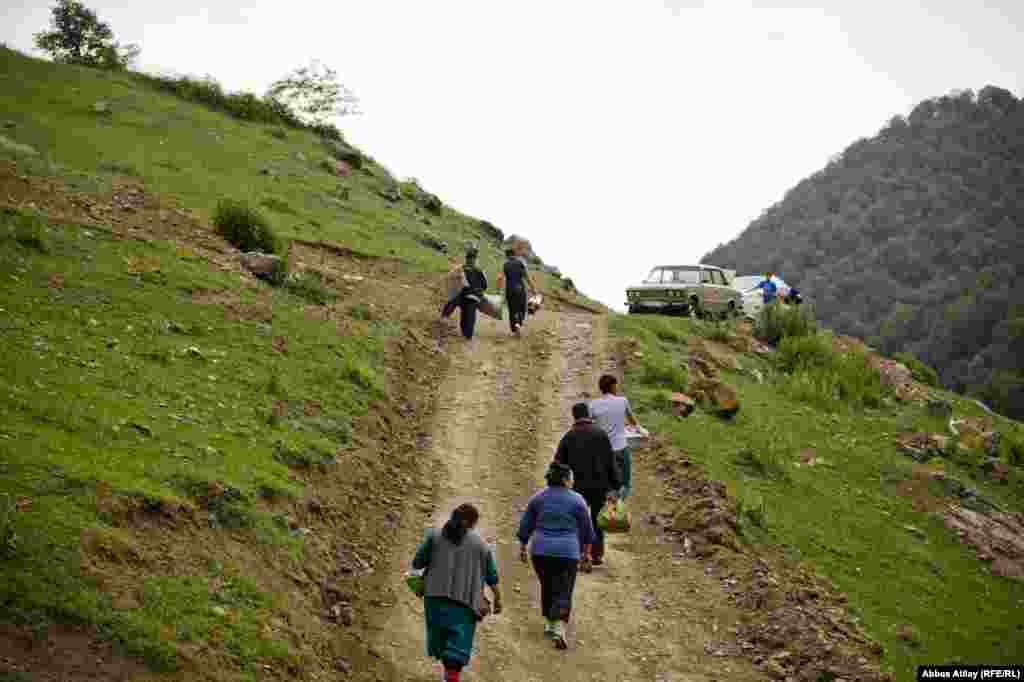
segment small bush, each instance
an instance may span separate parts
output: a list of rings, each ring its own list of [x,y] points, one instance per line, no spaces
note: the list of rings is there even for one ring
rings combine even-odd
[[[783,338],[778,347],[776,358],[779,368],[786,372],[791,372],[816,368],[831,367],[835,361],[835,352],[828,336],[824,334],[816,334],[808,336],[792,336]]]
[[[1002,459],[1013,466],[1024,467],[1024,432],[1020,427],[1005,431],[1000,434],[1000,455]]]
[[[755,324],[754,333],[757,338],[771,345],[777,345],[784,337],[792,337],[814,335],[817,331],[817,325],[810,305],[793,306],[776,303],[764,306]]]
[[[739,529],[741,533],[748,524],[763,530],[767,527],[767,508],[766,503],[763,497],[758,496],[757,500],[753,502],[740,498],[736,500],[736,512]]]
[[[782,391],[794,399],[815,405],[826,410],[835,410],[845,406],[877,408],[881,406],[887,389],[878,370],[864,353],[854,350],[839,352],[832,346],[830,335],[819,333],[812,336],[785,338],[779,346],[777,360],[784,373],[782,381]]]
[[[277,253],[281,248],[281,242],[265,218],[255,209],[244,202],[225,199],[218,203],[213,219],[216,231],[230,243],[244,252],[257,251],[268,253]]]
[[[304,271],[299,273],[295,273],[288,277],[283,287],[290,293],[311,303],[318,305],[324,305],[336,299],[337,295],[325,285],[320,273],[313,271]]]
[[[895,354],[894,359],[908,367],[914,380],[931,387],[939,387],[939,382],[937,372],[914,355],[908,352]]]
[[[350,381],[354,384],[368,391],[379,392],[378,380],[376,374],[365,364],[349,356],[342,361],[341,374],[344,378]]]
[[[24,211],[12,208],[0,208],[0,225],[8,228],[7,234],[0,233],[0,238],[5,236],[12,239],[23,247],[47,254],[50,250],[44,234],[45,224],[42,216],[34,212]]]
[[[277,139],[282,140],[287,139],[287,133],[283,128],[279,127],[274,127],[266,129],[267,134]]]

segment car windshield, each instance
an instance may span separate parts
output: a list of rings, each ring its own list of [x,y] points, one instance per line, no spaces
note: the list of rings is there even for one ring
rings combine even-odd
[[[662,279],[662,268],[654,268],[650,273],[644,280],[644,283],[661,283]]]
[[[678,284],[696,284],[700,282],[700,272],[698,269],[686,268],[673,268],[669,269],[665,269],[665,275],[664,282]]]

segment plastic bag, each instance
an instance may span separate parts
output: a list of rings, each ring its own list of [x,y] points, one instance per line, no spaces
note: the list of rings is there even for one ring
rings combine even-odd
[[[530,315],[535,315],[542,305],[543,299],[542,294],[535,294],[528,299],[527,306],[527,313]]]
[[[629,531],[631,526],[631,521],[629,513],[622,499],[618,499],[614,504],[606,503],[599,513],[598,518],[598,525],[600,529],[608,533],[624,533]]]
[[[407,586],[413,594],[419,598],[423,598],[425,591],[425,570],[422,570],[410,568],[405,574],[404,578]]]
[[[503,320],[504,316],[505,300],[503,296],[495,295],[486,295],[485,293],[479,305],[479,311],[488,316],[498,320]]]
[[[446,290],[447,292],[445,302],[450,301],[457,297],[465,286],[469,286],[463,269],[461,267],[450,271],[446,274]]]

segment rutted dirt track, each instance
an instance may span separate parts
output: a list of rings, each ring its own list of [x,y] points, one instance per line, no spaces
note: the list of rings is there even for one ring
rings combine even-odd
[[[506,611],[481,623],[474,658],[466,675],[467,679],[531,681],[552,680],[680,681],[685,680],[766,679],[743,660],[711,655],[715,633],[736,623],[716,583],[694,561],[678,558],[679,544],[662,542],[656,528],[644,522],[662,491],[641,450],[635,455],[634,532],[626,536],[609,536],[608,565],[578,579],[568,652],[557,651],[542,636],[539,588],[530,568],[519,562],[515,530],[528,497],[542,485],[542,474],[569,422],[570,406],[593,391],[600,373],[615,369],[606,348],[605,317],[582,314],[545,312],[530,320],[524,339],[513,339],[495,322],[484,320],[476,341],[451,344],[451,368],[440,384],[440,397],[432,431],[430,455],[435,462],[439,504],[435,513],[406,523],[397,538],[399,550],[390,571],[398,579],[428,523],[440,524],[455,505],[469,500],[481,507],[480,535],[496,545]],[[375,647],[390,671],[385,679],[377,671],[362,679],[438,680],[439,668],[425,656],[422,603],[398,586],[393,604],[381,611]]]

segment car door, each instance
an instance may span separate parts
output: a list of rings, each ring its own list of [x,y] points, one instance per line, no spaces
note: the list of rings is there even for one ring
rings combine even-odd
[[[714,271],[701,268],[701,303],[705,310],[712,311],[716,311],[720,309],[720,295],[714,279]]]
[[[726,310],[730,301],[734,298],[732,287],[729,284],[724,272],[720,270],[713,271],[713,276],[716,282],[716,286],[718,293],[718,303],[722,311]]]

